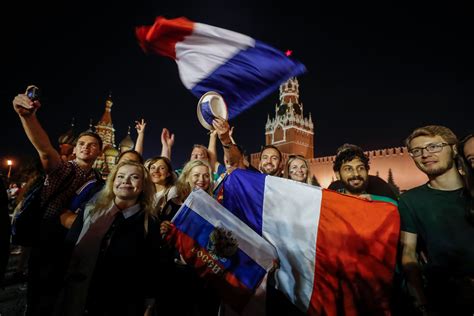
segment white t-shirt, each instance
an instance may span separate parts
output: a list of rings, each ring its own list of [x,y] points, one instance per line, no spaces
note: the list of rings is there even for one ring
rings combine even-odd
[[[169,190],[169,191],[167,195],[167,202],[172,199],[177,197],[178,196],[177,191],[175,186],[172,186]],[[155,207],[165,193],[166,189],[164,189],[160,191],[155,193],[155,199],[154,201]]]

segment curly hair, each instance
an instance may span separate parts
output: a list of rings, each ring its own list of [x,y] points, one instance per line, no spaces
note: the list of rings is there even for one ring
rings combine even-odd
[[[356,158],[360,160],[364,165],[368,172],[369,168],[370,170],[369,163],[369,158],[360,147],[352,144],[345,144],[337,149],[337,154],[335,160],[333,164],[333,169],[335,172],[339,172],[342,165],[347,162],[351,161]]]

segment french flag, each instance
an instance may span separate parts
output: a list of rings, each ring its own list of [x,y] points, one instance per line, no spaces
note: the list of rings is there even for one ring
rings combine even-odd
[[[276,254],[274,248],[266,241],[221,205],[205,192],[200,189],[191,193],[173,219],[173,226],[166,236],[166,240],[176,248],[187,263],[193,267],[199,276],[211,282],[218,290],[224,302],[236,312],[242,315],[254,314],[257,310],[264,313],[265,293],[262,289],[266,284],[266,276],[276,260]]]
[[[222,95],[228,107],[229,119],[233,118],[253,105],[278,88],[280,84],[293,77],[303,74],[306,70],[304,65],[290,58],[280,51],[250,37],[228,30],[204,24],[193,22],[183,17],[168,20],[160,15],[152,26],[142,26],[136,28],[136,35],[140,45],[145,52],[159,54],[172,58],[177,62],[180,76],[183,83],[195,96],[199,98],[208,91],[215,91]]]
[[[290,180],[237,169],[229,175],[223,185],[223,205],[276,248],[281,268],[276,273],[277,288],[286,295],[291,302],[309,315],[390,315],[389,297],[396,259],[396,255],[399,232],[399,217],[397,207],[390,203],[364,200]]]

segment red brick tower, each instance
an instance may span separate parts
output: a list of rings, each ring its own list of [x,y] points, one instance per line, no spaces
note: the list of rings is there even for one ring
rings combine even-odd
[[[297,78],[291,78],[280,86],[280,92],[279,103],[275,107],[275,117],[271,120],[269,115],[265,127],[266,145],[271,144],[279,148],[282,153],[291,154],[297,154],[309,159],[314,157],[314,145],[313,141],[314,133],[314,126],[310,113],[308,117],[304,117],[303,108],[303,103],[299,103],[299,84]]]
[[[106,99],[105,106],[105,110],[100,121],[99,121],[95,127],[95,131],[101,138],[103,142],[103,151],[102,155],[97,158],[94,165],[94,168],[98,169],[105,177],[115,164],[116,159],[120,152],[116,149],[115,142],[115,130],[113,126],[111,114],[111,110],[113,103],[112,98],[110,93]]]

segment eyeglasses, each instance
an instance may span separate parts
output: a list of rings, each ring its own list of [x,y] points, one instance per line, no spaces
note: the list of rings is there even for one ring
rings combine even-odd
[[[442,143],[431,143],[424,147],[416,147],[409,150],[409,152],[410,156],[414,157],[418,157],[422,155],[424,150],[426,149],[428,153],[434,153],[441,152],[445,146],[449,146],[452,144],[440,142]]]

